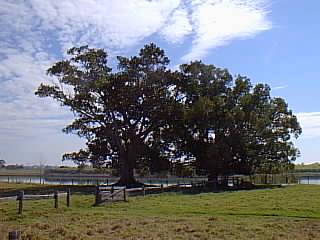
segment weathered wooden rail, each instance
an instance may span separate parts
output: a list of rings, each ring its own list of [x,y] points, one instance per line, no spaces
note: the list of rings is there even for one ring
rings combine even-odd
[[[162,184],[158,186],[148,186],[142,185],[141,187],[135,188],[130,188],[128,189],[124,187],[118,187],[111,185],[97,185],[96,188],[96,194],[94,206],[97,206],[103,203],[117,201],[127,201],[129,195],[130,196],[137,196],[141,195],[144,196],[148,194],[157,194],[166,192],[171,191],[175,191],[179,189],[186,188],[191,188],[195,186],[196,186],[196,185],[188,184],[178,184],[165,186]],[[197,183],[198,187],[199,186],[203,184]]]
[[[70,207],[71,193],[70,189],[66,192],[62,193],[57,191],[52,194],[38,195],[25,195],[23,190],[19,192],[16,198],[17,201],[19,201],[18,208],[18,214],[22,214],[23,213],[23,209],[24,201],[29,200],[37,200],[50,199],[54,199],[54,208],[58,208],[59,202],[59,197],[64,196],[66,196],[66,203],[67,207]],[[12,199],[12,197],[9,198]]]
[[[122,187],[108,186],[98,185],[96,188],[96,196],[94,206],[104,203],[108,201],[117,201],[121,200],[126,201],[127,199],[127,192],[126,187]]]
[[[11,240],[20,240],[21,238],[21,232],[16,230],[14,231],[10,231],[8,235],[8,239]]]

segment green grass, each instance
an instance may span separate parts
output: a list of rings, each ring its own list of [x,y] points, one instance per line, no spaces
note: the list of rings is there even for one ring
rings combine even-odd
[[[5,176],[9,175],[10,176],[39,176],[41,171],[43,172],[45,170],[40,170],[39,168],[30,168],[16,169],[12,169],[0,168],[0,176]]]
[[[28,183],[9,183],[11,184],[0,182],[0,193],[9,190],[24,190],[32,188],[34,189],[38,189],[47,188],[49,186],[53,186],[51,185],[38,184]]]
[[[60,199],[60,209],[53,209],[53,200],[25,201],[24,212],[22,216],[16,215],[16,201],[0,202],[0,233],[4,232],[2,239],[6,239],[8,229],[23,230],[24,239],[240,239],[320,239],[320,186],[303,185],[280,188],[259,190],[189,195],[177,193],[169,193],[157,195],[151,195],[144,197],[131,197],[128,202],[120,202],[108,204],[93,208],[94,196],[90,195],[85,196],[77,195],[72,195],[72,206],[68,209],[65,205],[65,199]]]
[[[320,163],[313,163],[311,164],[296,164],[295,166],[295,170],[300,171],[320,171]]]
[[[18,169],[14,169],[0,168],[0,176],[38,176],[42,175],[46,173],[65,174],[67,175],[70,174],[76,174],[80,172],[82,173],[80,174],[111,174],[112,170],[108,169],[106,169],[84,168],[79,170],[77,167],[55,168],[31,168],[25,167],[27,168]]]

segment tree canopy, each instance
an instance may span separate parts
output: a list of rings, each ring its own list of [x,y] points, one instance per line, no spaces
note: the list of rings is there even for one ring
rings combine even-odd
[[[169,60],[162,49],[151,43],[143,47],[137,56],[129,57],[118,57],[118,71],[113,71],[108,65],[106,52],[102,49],[92,49],[88,47],[71,48],[68,52],[69,58],[58,62],[48,69],[48,74],[53,77],[54,83],[50,85],[41,84],[36,92],[39,97],[51,97],[64,106],[68,106],[75,116],[75,120],[63,129],[64,133],[74,133],[87,140],[87,148],[74,153],[65,154],[63,159],[70,159],[80,164],[90,161],[96,168],[110,161],[112,166],[119,169],[120,177],[119,184],[128,185],[135,185],[134,169],[147,167],[152,171],[168,170],[173,159],[192,159],[191,163],[197,170],[206,170],[210,178],[215,178],[219,175],[243,173],[252,173],[259,168],[279,164],[288,164],[294,161],[299,152],[294,146],[291,140],[292,136],[298,137],[301,131],[298,121],[283,99],[271,97],[269,86],[264,84],[252,85],[247,77],[239,76],[233,77],[227,70],[204,64],[200,61],[183,64],[175,71],[168,68]]]
[[[215,178],[219,175],[234,174],[249,174],[264,165],[288,164],[293,161],[299,153],[290,140],[292,135],[298,137],[301,133],[301,129],[296,118],[283,99],[270,97],[270,86],[263,84],[252,85],[248,78],[238,75],[234,79],[227,70],[217,68],[211,65],[206,65],[200,62],[181,65],[181,72],[187,78],[182,81],[182,88],[185,87],[185,102],[184,106],[186,114],[185,120],[181,131],[182,148],[186,152],[190,152],[195,158],[195,166],[199,169],[209,170],[209,177]]]

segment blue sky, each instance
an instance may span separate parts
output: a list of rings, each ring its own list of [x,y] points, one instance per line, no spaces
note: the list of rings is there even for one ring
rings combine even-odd
[[[308,163],[320,161],[320,111],[319,76],[320,50],[319,46],[320,38],[319,30],[320,16],[318,12],[320,5],[318,0],[186,0],[161,0],[157,1],[137,0],[72,0],[68,1],[40,0],[1,0],[0,5],[0,154],[0,158],[12,164],[17,163],[37,164],[41,162],[47,164],[61,164],[61,155],[65,152],[77,150],[83,146],[83,141],[75,136],[65,135],[60,131],[64,125],[71,121],[73,115],[48,99],[40,99],[34,96],[34,91],[41,82],[50,83],[50,79],[45,74],[46,69],[56,61],[64,58],[67,49],[73,46],[87,45],[104,48],[108,51],[112,64],[116,55],[134,55],[143,45],[152,41],[165,49],[173,67],[190,60],[201,59],[206,63],[229,69],[234,74],[247,75],[254,83],[261,82],[270,84],[273,96],[280,96],[286,99],[290,107],[298,117],[303,129],[303,135],[295,142],[302,152],[298,162]]]

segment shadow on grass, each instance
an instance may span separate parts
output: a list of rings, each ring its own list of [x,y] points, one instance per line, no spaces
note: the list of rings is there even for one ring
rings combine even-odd
[[[198,194],[203,193],[222,192],[226,192],[246,190],[271,189],[279,188],[283,185],[274,185],[268,184],[254,185],[248,182],[244,182],[237,187],[233,187],[221,185],[213,185],[208,182],[203,182],[202,184],[193,186],[172,186],[164,190],[158,189],[147,189],[149,187],[160,187],[156,185],[146,184],[144,185],[146,189],[145,191],[146,194],[160,194],[164,192],[179,192],[185,194]],[[55,192],[55,191],[66,192],[69,188],[72,193],[89,194],[95,194],[96,190],[96,185],[58,185],[46,186],[40,185],[38,186],[32,187],[24,189],[11,189],[13,190],[0,191],[0,197],[6,197],[17,196],[20,190],[24,190],[25,194],[51,194]],[[131,196],[136,196],[143,195],[143,191],[138,191],[130,193]],[[139,186],[134,187],[141,187],[141,183]]]
[[[24,193],[28,195],[28,194],[32,195],[33,194],[51,194],[57,191],[61,192],[65,192],[69,190],[73,193],[90,194],[94,194],[97,188],[93,185],[53,185],[49,186],[39,185],[39,186],[24,188],[18,189],[20,188],[10,190],[0,191],[0,198],[2,197],[6,197],[17,196],[19,192],[19,191],[24,190]]]
[[[245,182],[236,187],[232,186],[216,185],[215,186],[207,182],[202,186],[194,187],[189,187],[181,188],[179,192],[180,192],[184,194],[193,194],[210,193],[231,192],[240,191],[247,190],[245,191],[251,190],[272,189],[284,187],[282,185],[268,184],[263,184],[255,185],[248,182]]]
[[[199,194],[204,193],[211,193],[232,192],[246,190],[246,191],[251,190],[268,189],[272,189],[284,187],[281,185],[267,184],[263,184],[255,185],[248,182],[244,182],[238,186],[236,187],[227,186],[219,185],[214,186],[207,182],[203,182],[203,183],[199,185],[199,184],[191,186],[170,186],[166,188],[162,189],[158,188],[156,189],[147,189],[147,187],[160,187],[156,185],[145,185],[146,190],[145,191],[145,195],[155,194],[168,193],[173,192],[191,195]],[[139,191],[130,192],[130,196],[139,196],[143,195],[143,191],[139,190]]]

